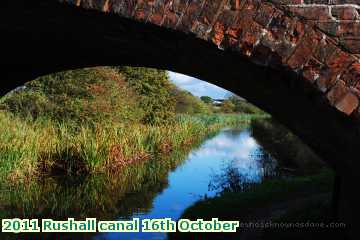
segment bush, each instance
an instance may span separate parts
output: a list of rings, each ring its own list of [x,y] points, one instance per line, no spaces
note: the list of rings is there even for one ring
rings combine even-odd
[[[167,72],[163,70],[144,68],[120,67],[117,69],[125,78],[130,87],[140,96],[139,103],[139,107],[144,111],[144,115],[142,117],[142,122],[146,124],[157,125],[162,124],[166,124],[173,121],[175,116],[175,99],[171,93],[171,90],[175,87],[171,83]]]
[[[2,108],[24,118],[30,117],[35,120],[39,118],[48,118],[58,122],[73,122],[75,126],[82,124],[92,124],[98,122],[121,122],[138,121],[143,114],[143,110],[138,107],[138,100],[140,97],[128,88],[124,78],[115,70],[107,67],[75,70],[56,73],[41,77],[33,81],[28,83],[21,89],[14,91],[1,102]]]
[[[193,95],[189,92],[181,90],[175,87],[172,92],[176,100],[176,113],[185,114],[208,114],[212,112],[212,106],[205,103],[197,97]]]

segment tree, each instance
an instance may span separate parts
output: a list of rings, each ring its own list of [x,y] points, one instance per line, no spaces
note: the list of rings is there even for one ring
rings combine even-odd
[[[176,100],[176,112],[178,113],[193,114],[207,114],[211,113],[211,106],[210,106],[206,104],[197,97],[190,93],[191,92],[180,90],[179,88],[175,87],[173,90],[173,94]]]
[[[205,103],[211,105],[213,104],[213,99],[211,97],[207,96],[203,96],[199,98]]]
[[[163,70],[144,68],[120,67],[118,69],[121,74],[125,77],[126,81],[135,92],[141,96],[140,103],[140,107],[144,110],[144,115],[142,121],[147,124],[151,124],[155,125],[168,123],[174,120],[175,112],[175,98],[172,96],[171,91],[174,87],[170,80],[167,72]]]
[[[227,99],[226,101],[225,99],[221,106],[220,111],[224,113],[233,113],[235,108],[235,105],[231,102],[233,101],[231,101]]]
[[[239,113],[245,113],[252,114],[263,113],[263,111],[251,104],[245,100],[235,95],[233,95],[228,98],[228,99],[234,106],[234,112]]]
[[[135,113],[136,108],[136,95],[126,88],[123,77],[114,70],[105,66],[104,68],[89,68],[56,73],[41,77],[31,82],[27,83],[23,89],[11,93],[2,103],[4,109],[26,118],[31,117],[35,119],[42,117],[50,118],[56,121],[71,121],[78,124],[90,123],[104,121],[121,122],[132,121],[136,121],[139,114]]]

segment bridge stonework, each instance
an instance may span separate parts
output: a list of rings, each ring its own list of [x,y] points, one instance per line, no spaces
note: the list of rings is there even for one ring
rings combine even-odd
[[[350,225],[350,235],[354,240],[358,226],[359,198],[353,194],[358,182],[360,163],[358,156],[360,140],[360,0],[274,0],[268,1],[250,0],[34,0],[5,0],[0,9],[0,29],[2,40],[0,47],[3,73],[0,80],[0,96],[5,93],[41,75],[69,69],[105,65],[124,65],[160,68],[194,76],[232,91],[267,111],[296,134],[334,168],[338,175],[336,196],[339,216]]]
[[[359,100],[360,91],[360,6],[357,0],[276,0],[270,1],[248,0],[59,0],[79,7],[113,13],[142,22],[150,23],[195,35],[199,38],[212,42],[222,49],[234,51],[239,53],[255,63],[273,68],[285,68],[290,69],[298,74],[301,79],[309,82],[325,95],[329,104],[338,110],[348,115],[360,116]]]
[[[359,55],[360,53],[360,1],[356,0],[316,0],[308,1],[290,0],[284,1],[274,1],[286,5],[290,11],[302,17],[306,20],[316,25],[320,30],[336,39],[338,44],[351,53]]]

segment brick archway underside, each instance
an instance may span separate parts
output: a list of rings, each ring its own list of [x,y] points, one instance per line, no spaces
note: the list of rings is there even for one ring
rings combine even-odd
[[[1,65],[0,94],[4,94],[10,90],[40,75],[62,70],[101,65],[123,65],[153,67],[175,71],[197,77],[227,89],[242,96],[267,111],[292,130],[316,151],[343,176],[351,181],[357,178],[359,163],[356,156],[360,145],[360,6],[357,0],[339,1],[274,0],[270,1],[248,0],[41,0],[35,1],[9,0],[3,2],[0,9],[1,53]]]

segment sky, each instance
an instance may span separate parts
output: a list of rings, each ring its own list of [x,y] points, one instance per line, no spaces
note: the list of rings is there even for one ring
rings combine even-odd
[[[186,90],[190,92],[194,95],[199,97],[204,96],[209,96],[213,98],[214,99],[222,99],[232,94],[228,91],[217,86],[186,75],[181,74],[169,71],[169,75],[172,82],[176,84],[180,89]]]

